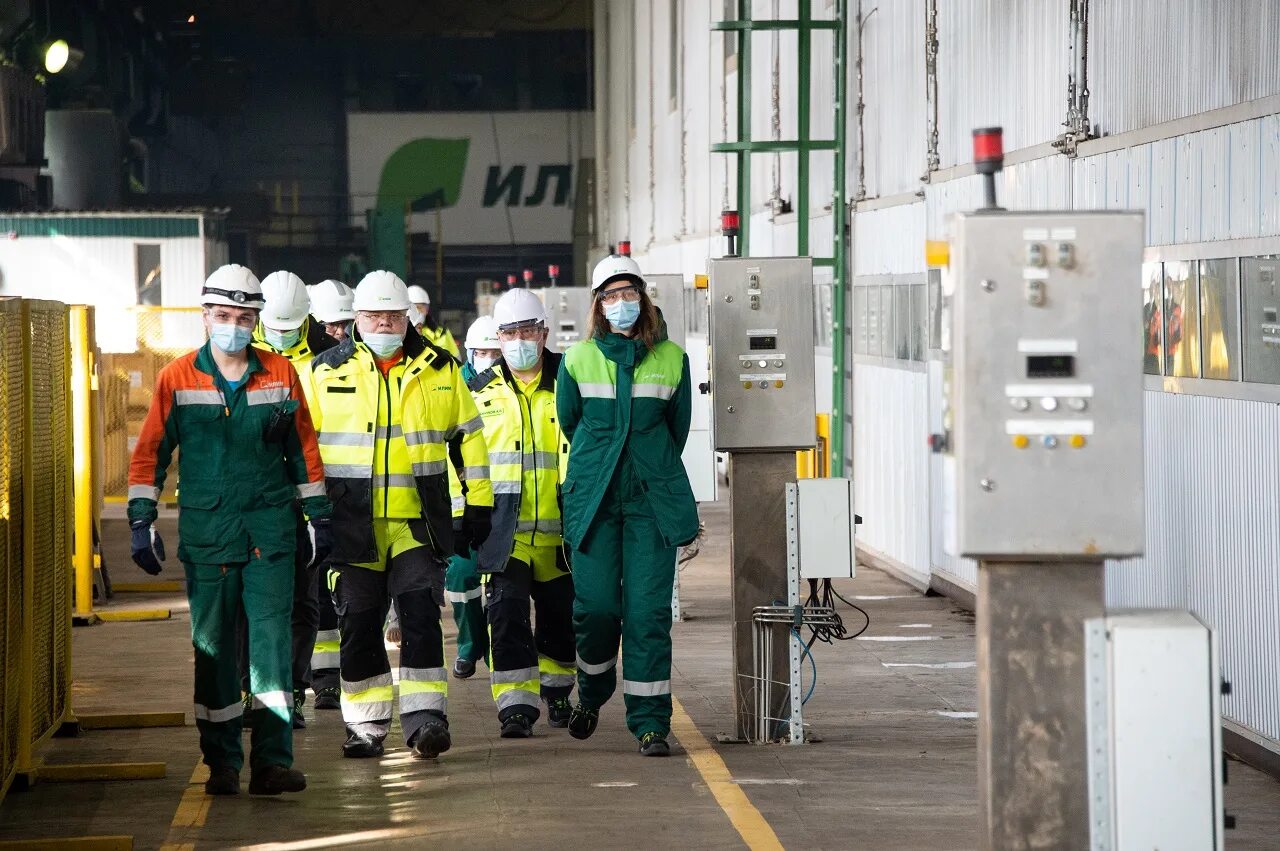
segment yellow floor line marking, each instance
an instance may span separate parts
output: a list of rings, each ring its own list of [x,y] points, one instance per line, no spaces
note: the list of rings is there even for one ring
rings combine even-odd
[[[212,798],[204,793],[203,784],[208,777],[208,768],[199,762],[195,767],[176,809],[166,841],[161,847],[161,851],[195,851],[194,836],[205,824]]]
[[[698,772],[746,845],[752,849],[784,849],[770,825],[733,779],[726,765],[710,743],[700,732],[679,701],[672,696],[672,732],[683,746]]]

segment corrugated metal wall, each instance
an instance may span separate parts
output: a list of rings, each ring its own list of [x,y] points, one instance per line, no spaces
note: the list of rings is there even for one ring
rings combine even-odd
[[[1145,404],[1147,524],[1145,557],[1108,565],[1107,576],[1108,605],[1121,607],[1142,606],[1189,608],[1219,632],[1223,675],[1233,684],[1232,694],[1223,698],[1224,715],[1280,742],[1280,703],[1276,688],[1280,680],[1280,535],[1275,496],[1280,490],[1280,411],[1275,404],[1148,392]]]
[[[865,178],[868,197],[877,197],[917,189],[926,170],[926,116],[923,108],[903,108],[910,104],[922,105],[925,98],[925,27],[923,2],[900,3],[880,3],[866,22],[862,38],[865,112]]]
[[[1280,5],[1268,0],[1253,2],[1210,0],[1125,0],[1121,2],[1092,2],[1089,36],[1090,117],[1103,133],[1110,135],[1280,93],[1280,53],[1276,48],[1276,37],[1280,30]]]

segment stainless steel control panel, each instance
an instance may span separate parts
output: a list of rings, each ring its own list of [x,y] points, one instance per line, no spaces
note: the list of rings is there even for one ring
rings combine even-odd
[[[1099,558],[1141,553],[1144,537],[1143,463],[1142,256],[1144,234],[1142,214],[1114,212],[1067,213],[985,212],[959,214],[953,219],[951,261],[942,281],[950,315],[950,364],[945,381],[944,434],[934,445],[950,453],[943,466],[948,494],[948,549],[958,555],[980,558]]]
[[[816,412],[814,362],[814,320],[812,258],[724,258],[710,261],[710,303],[712,363],[711,382],[714,445],[717,450],[762,450],[810,448],[816,444]]]
[[[644,278],[650,299],[661,312],[666,324],[668,339],[686,349],[686,321],[685,284],[682,274],[645,274]]]
[[[547,287],[535,291],[543,300],[547,315],[547,323],[549,331],[547,345],[551,350],[561,352],[587,336],[587,324],[592,301],[590,288],[584,287]]]

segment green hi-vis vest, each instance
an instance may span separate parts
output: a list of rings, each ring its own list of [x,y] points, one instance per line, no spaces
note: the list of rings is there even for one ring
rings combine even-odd
[[[624,453],[640,479],[659,528],[668,546],[682,546],[693,540],[698,530],[697,508],[681,457],[692,413],[688,358],[680,347],[664,337],[650,352],[643,343],[611,332],[573,345],[564,355],[557,390],[560,425],[572,445],[563,490],[564,541],[578,549],[587,535]]]
[[[449,442],[458,439],[461,455],[467,466],[467,503],[479,506],[492,505],[482,424],[456,362],[449,354],[425,343],[416,333],[405,335],[403,360],[384,379],[370,351],[354,337],[315,358],[311,373],[314,421],[324,465],[327,489],[334,506],[335,561],[357,563],[379,561],[372,526],[373,517],[426,518],[434,551],[443,559],[453,552],[452,510],[447,477]]]
[[[559,546],[562,542],[562,528],[559,502],[562,471],[567,464],[569,445],[557,423],[555,385],[562,355],[544,350],[541,377],[531,393],[525,396],[504,361],[476,376],[469,383],[484,425],[494,499],[492,532],[478,552],[479,571],[490,573],[503,571],[516,539],[535,546]]]

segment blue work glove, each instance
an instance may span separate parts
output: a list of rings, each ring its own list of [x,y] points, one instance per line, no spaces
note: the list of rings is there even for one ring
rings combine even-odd
[[[307,525],[311,543],[312,557],[308,567],[320,565],[328,561],[333,549],[333,541],[332,522],[329,517],[311,519]]]
[[[133,561],[146,572],[151,575],[158,575],[162,569],[161,563],[166,558],[163,540],[155,530],[151,521],[138,520],[130,523],[132,557]]]

